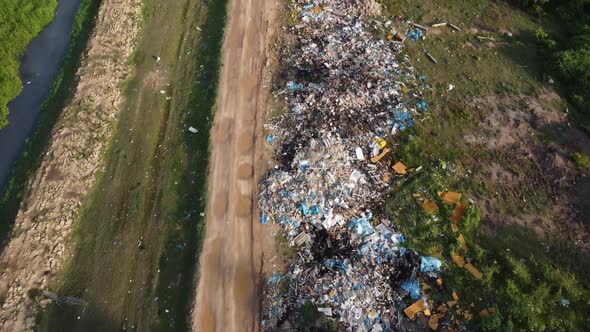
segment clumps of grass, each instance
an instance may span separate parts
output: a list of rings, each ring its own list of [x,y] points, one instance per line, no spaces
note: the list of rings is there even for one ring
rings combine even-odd
[[[577,152],[572,154],[572,159],[577,169],[590,169],[590,160],[588,155],[581,153]]]

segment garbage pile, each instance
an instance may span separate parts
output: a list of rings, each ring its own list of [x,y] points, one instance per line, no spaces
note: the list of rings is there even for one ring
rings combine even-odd
[[[378,15],[379,6],[371,1],[348,0],[344,1],[324,0],[309,4],[301,2],[292,5],[298,22],[291,30],[295,39],[293,47],[285,52],[282,62],[285,67],[283,78],[286,85],[275,93],[285,98],[289,112],[275,123],[266,126],[268,142],[276,149],[277,165],[261,184],[259,197],[260,223],[273,222],[281,226],[287,239],[297,250],[297,259],[286,274],[274,274],[269,277],[262,324],[266,329],[278,326],[286,319],[290,310],[308,301],[315,303],[326,316],[336,319],[353,331],[390,331],[400,320],[399,304],[406,295],[416,300],[421,297],[417,274],[437,278],[441,262],[432,257],[422,257],[399,246],[405,241],[387,218],[376,213],[383,208],[384,194],[393,178],[406,174],[406,168],[399,160],[392,169],[386,161],[391,150],[385,138],[414,125],[414,119],[427,111],[426,104],[419,96],[425,85],[399,53],[402,45],[394,36],[402,36],[388,21],[381,22],[366,15]],[[279,284],[286,285],[287,292],[278,292]],[[384,32],[389,35],[386,39],[378,36]]]

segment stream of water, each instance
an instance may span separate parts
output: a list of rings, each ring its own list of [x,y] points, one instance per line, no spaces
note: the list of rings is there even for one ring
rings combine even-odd
[[[26,143],[26,139],[32,134],[37,124],[43,103],[47,98],[54,80],[69,46],[71,32],[74,18],[78,10],[81,0],[59,0],[54,19],[29,45],[23,54],[19,70],[21,79],[23,83],[23,89],[19,96],[9,103],[9,125],[0,130],[0,193],[3,191],[9,179],[10,171],[12,166],[22,153]]]

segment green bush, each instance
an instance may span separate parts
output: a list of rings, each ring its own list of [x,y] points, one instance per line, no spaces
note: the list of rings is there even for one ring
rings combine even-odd
[[[577,168],[582,169],[586,169],[590,168],[590,160],[588,156],[582,153],[575,153],[571,156]]]
[[[0,51],[0,128],[4,127],[7,123],[7,117],[8,113],[7,104],[19,94],[22,89],[22,85],[18,75],[19,63],[19,59],[29,43],[42,29],[46,25],[53,19],[54,13],[57,6],[57,0],[3,0],[0,9],[0,40],[1,44]]]

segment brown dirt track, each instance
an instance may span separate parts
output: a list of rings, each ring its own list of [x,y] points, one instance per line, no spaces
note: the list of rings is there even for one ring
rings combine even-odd
[[[263,128],[268,90],[263,84],[268,70],[268,53],[271,36],[271,18],[275,17],[281,4],[258,0],[233,0],[230,4],[228,23],[223,48],[223,66],[221,70],[217,106],[212,134],[212,144],[208,191],[206,236],[200,260],[199,279],[193,318],[193,331],[259,331],[260,311],[260,287],[264,230],[258,221],[256,210],[257,183],[262,169],[263,137]]]

